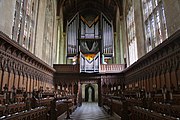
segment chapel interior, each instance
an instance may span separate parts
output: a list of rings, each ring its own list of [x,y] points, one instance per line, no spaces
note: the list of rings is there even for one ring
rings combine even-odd
[[[0,119],[5,120],[62,120],[66,119],[77,120],[180,120],[180,0],[0,0],[0,101]]]

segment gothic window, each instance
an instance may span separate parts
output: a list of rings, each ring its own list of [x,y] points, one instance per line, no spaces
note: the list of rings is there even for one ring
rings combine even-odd
[[[16,0],[16,3],[14,16],[12,32],[12,39],[14,40],[28,50],[32,50],[33,41],[33,37],[35,28],[35,17],[37,10],[36,11],[35,6],[37,6],[37,0]]]
[[[135,28],[134,13],[134,9],[131,5],[131,7],[127,15],[127,32],[128,36],[127,34],[128,42],[129,58],[130,64],[132,64],[138,59],[137,52],[137,46],[136,33]]]
[[[142,0],[143,16],[145,28],[146,46],[147,53],[148,52],[161,43],[168,37],[167,34],[166,20],[165,17],[163,4],[162,0]]]
[[[44,34],[43,47],[44,48],[42,52],[43,56],[43,60],[44,59],[46,63],[51,64],[52,64],[52,60],[53,44],[52,38],[53,36],[53,26],[54,28],[53,21],[54,20],[53,17],[54,13],[53,12],[53,4],[52,0],[47,0],[47,2],[45,14]]]

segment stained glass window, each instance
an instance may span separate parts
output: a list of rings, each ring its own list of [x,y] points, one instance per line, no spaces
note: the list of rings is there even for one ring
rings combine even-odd
[[[35,28],[35,16],[37,12],[37,9],[35,9],[38,3],[37,0],[16,0],[16,4],[14,16],[12,32],[12,39],[14,40],[28,50],[32,51],[33,39]]]
[[[53,44],[53,37],[52,39],[53,35],[54,26],[53,22],[54,20],[53,16],[54,18],[53,14],[54,16],[53,7],[53,1],[51,0],[47,0],[46,8],[45,17],[44,32],[43,48],[44,48],[42,52],[43,56],[43,60],[47,63],[51,65],[52,64],[52,60]]]
[[[148,52],[161,43],[168,37],[167,34],[166,20],[165,17],[163,4],[162,0],[142,0],[143,15],[144,21],[145,30],[146,42],[146,48],[147,52]]]
[[[129,57],[129,61],[131,65],[132,64],[138,59],[137,52],[137,46],[136,33],[135,28],[134,13],[134,9],[135,8],[131,7],[127,15],[127,32],[128,36],[127,34],[128,42]]]

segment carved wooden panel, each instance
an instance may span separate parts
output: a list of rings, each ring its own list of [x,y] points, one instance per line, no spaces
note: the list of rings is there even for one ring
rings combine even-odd
[[[13,85],[17,88],[15,89],[20,89],[22,90],[24,88],[28,90],[26,91],[33,91],[31,90],[35,88],[31,82],[33,77],[38,78],[38,81],[44,80],[46,77],[46,83],[50,85],[53,85],[53,74],[55,70],[50,66],[45,63],[34,55],[25,49],[5,35],[4,33],[0,32],[0,76],[0,93],[3,89],[6,83],[8,85],[8,89],[10,92]]]
[[[148,91],[153,91],[153,89],[160,89],[164,87],[165,86],[170,91],[172,86],[176,88],[174,89],[178,89],[179,85],[180,85],[180,81],[178,81],[179,75],[179,65],[180,49],[179,44],[180,46],[180,40],[179,42],[180,35],[180,31],[177,31],[176,33],[166,40],[161,44],[155,48],[150,52],[145,55],[141,58],[134,64],[124,71],[125,75],[125,84],[130,84],[136,81],[139,81],[139,79],[144,79],[144,81],[143,83],[139,88],[143,89],[143,87]]]

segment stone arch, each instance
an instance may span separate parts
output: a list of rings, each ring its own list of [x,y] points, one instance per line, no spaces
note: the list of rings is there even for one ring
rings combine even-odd
[[[92,102],[96,101],[95,100],[95,90],[93,86],[91,85],[93,84],[87,84],[85,87],[85,102],[88,102],[88,95],[89,97],[88,89],[91,88],[92,90]]]

